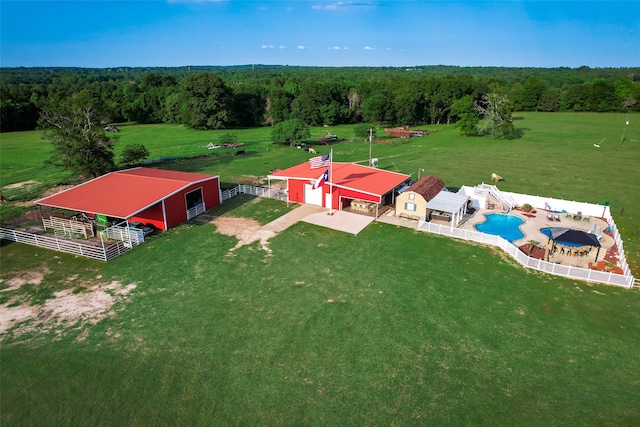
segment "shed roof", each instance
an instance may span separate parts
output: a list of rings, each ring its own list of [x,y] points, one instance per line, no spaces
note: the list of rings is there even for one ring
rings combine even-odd
[[[127,219],[183,189],[193,184],[219,178],[216,176],[203,174],[147,168],[135,168],[121,171],[112,172],[51,196],[36,201],[36,204],[82,212],[89,212],[119,218]]]
[[[469,198],[468,196],[456,193],[445,191],[441,191],[431,200],[427,202],[426,208],[444,212],[453,213],[458,212],[467,202]]]
[[[379,196],[383,196],[411,177],[408,175],[351,163],[333,162],[332,167],[332,176],[329,181],[336,187],[343,188]],[[287,169],[279,171],[269,175],[269,178],[276,179],[292,179],[315,180],[330,167],[314,169],[310,169],[308,161]]]
[[[445,184],[440,178],[433,176],[425,176],[418,181],[411,185],[406,191],[411,191],[421,195],[427,202],[434,198],[437,194],[445,188]]]

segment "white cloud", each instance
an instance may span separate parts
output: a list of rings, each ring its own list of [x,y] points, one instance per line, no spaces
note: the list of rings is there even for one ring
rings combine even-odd
[[[279,49],[286,49],[286,46],[282,45],[281,46],[280,44]]]
[[[304,50],[305,48],[306,47],[302,45],[299,45],[298,44],[297,49]]]
[[[364,7],[369,8],[374,5],[370,2],[353,2],[349,1],[347,2],[339,1],[334,3],[323,5],[312,5],[312,10],[324,10],[331,11],[344,10],[348,8],[353,8],[357,7],[361,8]]]
[[[268,45],[264,44],[260,46],[262,47],[260,48],[265,49],[273,49],[273,45]]]
[[[362,49],[367,50],[375,50],[375,49],[374,47],[366,46]]]
[[[331,46],[327,48],[330,50],[349,50],[349,48],[345,46],[346,47],[335,46]]]

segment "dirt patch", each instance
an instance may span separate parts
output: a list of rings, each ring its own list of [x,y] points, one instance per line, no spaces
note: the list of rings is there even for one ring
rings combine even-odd
[[[60,185],[52,187],[48,189],[44,192],[40,198],[42,198],[50,196],[58,193],[73,187],[75,186],[70,184],[66,184],[64,185]]]
[[[55,293],[55,298],[46,301],[44,305],[36,306],[24,304],[10,307],[14,301],[10,300],[6,303],[0,306],[0,335],[4,335],[10,329],[19,323],[28,322],[11,331],[14,337],[37,330],[45,332],[64,323],[74,324],[79,321],[83,324],[95,324],[110,314],[110,310],[114,303],[135,288],[135,284],[124,285],[114,281],[107,284],[100,284],[89,287],[86,292],[75,293],[70,289],[60,291]]]
[[[4,186],[3,189],[16,189],[31,186],[38,183],[38,182],[33,180],[29,180],[27,181],[21,182],[8,185]]]
[[[230,250],[232,251],[243,246],[248,245],[254,242],[259,241],[262,249],[271,254],[271,250],[268,246],[268,240],[276,235],[274,231],[263,229],[257,221],[248,218],[228,217],[220,217],[211,221],[217,228],[218,232],[224,235],[231,236],[237,238],[238,242],[235,247]]]
[[[18,289],[23,285],[28,284],[39,285],[47,274],[51,272],[48,268],[42,266],[42,268],[30,270],[26,270],[18,273],[13,277],[5,281],[0,281],[0,282],[8,287],[0,290],[0,292],[12,291]]]

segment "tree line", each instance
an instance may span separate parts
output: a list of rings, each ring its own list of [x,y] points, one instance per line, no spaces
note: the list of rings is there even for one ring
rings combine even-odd
[[[535,68],[463,67],[432,66],[405,68],[381,67],[336,67],[237,66],[233,67],[122,68],[114,69],[52,68],[3,68],[0,77],[0,131],[34,130],[45,112],[50,115],[74,95],[83,92],[92,99],[93,105],[104,123],[132,122],[143,123],[180,123],[195,129],[219,129],[274,125],[295,118],[311,126],[360,123],[373,123],[391,125],[409,125],[455,123],[468,116],[470,100],[477,116],[483,118],[489,94],[498,93],[512,111],[592,111],[603,112],[640,111],[638,69],[625,68],[593,69],[587,67],[542,69]]]

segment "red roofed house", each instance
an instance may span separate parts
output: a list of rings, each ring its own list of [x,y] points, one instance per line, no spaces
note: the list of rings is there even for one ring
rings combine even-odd
[[[51,196],[35,201],[39,205],[86,213],[90,216],[101,215],[130,222],[138,222],[164,230],[177,225],[219,204],[221,199],[219,176],[140,167],[116,172],[112,172]]]
[[[396,190],[404,186],[410,179],[408,175],[350,163],[333,162],[330,167],[311,169],[309,163],[305,162],[296,166],[276,172],[268,176],[269,179],[287,180],[287,193],[288,201],[302,203],[312,204],[337,210],[342,210],[348,207],[356,211],[365,211],[370,207],[375,209],[376,216],[380,205],[394,204]],[[326,170],[329,170],[329,180],[316,189],[313,188],[316,181]]]

